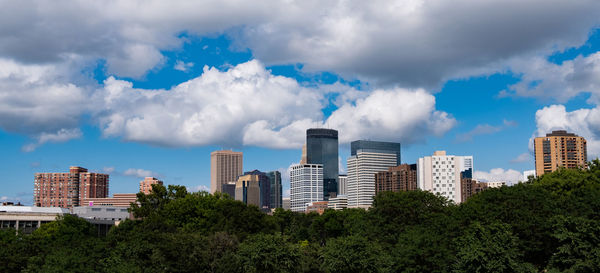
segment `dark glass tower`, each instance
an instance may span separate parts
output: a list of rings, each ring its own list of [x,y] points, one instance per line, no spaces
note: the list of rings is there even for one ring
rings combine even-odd
[[[252,170],[254,171],[249,171],[244,173],[244,175],[252,174],[253,175],[258,175],[259,179],[260,195],[260,204],[261,204],[260,208],[265,211],[268,211],[271,207],[270,200],[271,202],[271,183],[268,175],[258,170]]]
[[[271,197],[270,204],[270,208],[281,208],[282,206],[282,194],[281,173],[278,171],[272,171],[267,173],[268,178],[269,176],[270,182],[270,199]]]
[[[339,173],[338,144],[338,131],[331,129],[322,129],[307,129],[306,140],[306,148],[307,164],[323,164],[323,180],[324,200],[329,200],[329,196],[333,197],[337,196],[338,177]]]
[[[397,161],[397,165],[401,165],[401,153],[400,151],[401,147],[400,143],[375,141],[361,140],[355,141],[351,142],[351,156],[356,155],[357,151],[360,150],[367,152],[372,151],[370,152],[387,153],[396,154]]]

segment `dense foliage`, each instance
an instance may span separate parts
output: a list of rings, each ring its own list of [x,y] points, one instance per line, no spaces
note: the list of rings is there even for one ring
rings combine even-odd
[[[455,205],[441,197],[422,191],[394,193],[384,192],[375,197],[373,208],[367,211],[361,209],[327,210],[323,215],[295,213],[279,209],[272,215],[261,213],[257,207],[247,206],[224,195],[203,192],[189,193],[182,186],[155,186],[151,195],[138,194],[139,205],[132,205],[131,210],[139,220],[128,220],[113,228],[106,237],[97,237],[91,224],[72,215],[44,225],[30,235],[18,235],[12,230],[0,230],[0,272],[7,272],[510,272],[600,272],[600,162],[596,159],[587,170],[562,170],[513,186],[487,190],[476,195],[463,204]]]

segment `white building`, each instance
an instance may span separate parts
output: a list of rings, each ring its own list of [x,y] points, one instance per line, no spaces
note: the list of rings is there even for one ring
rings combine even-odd
[[[439,194],[457,203],[461,203],[461,172],[469,169],[473,170],[473,156],[462,156],[446,155],[446,151],[437,151],[431,156],[426,156],[418,159],[417,168],[417,185],[419,189],[430,191],[434,193]]]
[[[340,174],[338,177],[338,195],[346,195],[347,193],[347,175]]]
[[[338,196],[334,198],[330,198],[328,203],[328,207],[329,209],[340,210],[348,207],[348,201],[347,196],[343,195],[338,195]]]
[[[350,156],[347,161],[347,167],[348,171],[347,178],[347,189],[346,193],[348,200],[348,208],[370,208],[372,204],[375,193],[375,173],[382,171],[387,171],[389,167],[398,166],[397,154],[393,153],[362,150],[358,150],[355,155]]]
[[[304,212],[308,203],[319,201],[323,201],[324,197],[323,192],[323,164],[296,164],[291,166],[290,177],[290,202],[291,210],[297,212]]]
[[[536,176],[536,171],[534,170],[527,170],[523,172],[523,181],[526,182],[529,180],[529,176],[533,176],[534,178],[538,176]]]
[[[481,182],[486,184],[488,188],[499,188],[506,185],[506,182],[502,181],[492,181],[488,182]]]

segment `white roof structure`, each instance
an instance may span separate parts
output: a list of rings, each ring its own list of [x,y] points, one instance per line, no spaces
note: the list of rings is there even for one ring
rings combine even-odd
[[[66,214],[70,213],[69,209],[57,207],[45,207],[23,206],[0,206],[0,213],[4,212],[15,213],[37,213],[60,214]]]

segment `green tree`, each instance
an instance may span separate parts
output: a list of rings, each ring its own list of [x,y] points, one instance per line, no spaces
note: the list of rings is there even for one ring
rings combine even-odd
[[[378,243],[370,240],[362,236],[354,235],[352,236],[335,238],[328,241],[326,245],[321,250],[321,270],[325,272],[390,272],[392,263],[391,258]]]
[[[296,272],[300,270],[300,254],[297,244],[288,243],[281,235],[258,234],[251,236],[239,245],[238,255],[241,261],[243,272]]]
[[[555,231],[553,235],[559,242],[559,245],[549,261],[549,268],[554,271],[567,272],[600,272],[600,221],[591,220],[579,217],[565,216],[558,216],[553,219]]]

